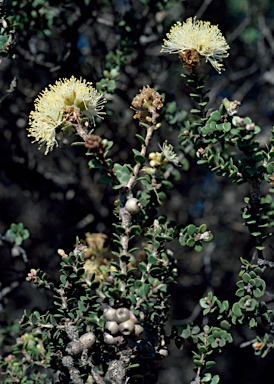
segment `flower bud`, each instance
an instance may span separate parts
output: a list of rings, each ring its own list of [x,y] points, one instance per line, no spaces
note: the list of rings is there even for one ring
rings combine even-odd
[[[130,311],[126,308],[118,308],[116,311],[114,320],[118,323],[118,324],[128,320],[130,317]]]
[[[134,331],[135,327],[135,325],[132,320],[129,319],[129,320],[123,322],[119,324],[119,331],[124,335],[129,335]]]
[[[102,139],[101,145],[104,149],[108,144],[108,140],[106,139]]]
[[[153,160],[152,159],[149,163],[150,166],[153,167],[157,167],[157,165],[159,165],[157,161]]]

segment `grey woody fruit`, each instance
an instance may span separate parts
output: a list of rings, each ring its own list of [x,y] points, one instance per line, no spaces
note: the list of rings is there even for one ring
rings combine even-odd
[[[140,211],[141,207],[141,204],[138,199],[134,198],[129,198],[126,203],[125,206],[125,207],[130,214],[132,215],[136,214]]]
[[[123,308],[118,308],[116,311],[114,319],[118,324],[123,322],[129,319],[130,317],[130,311],[126,308],[121,307]]]
[[[80,354],[83,350],[83,345],[77,340],[68,343],[66,348],[66,352],[71,355],[76,355]]]
[[[104,334],[104,341],[106,344],[113,345],[117,344],[117,338],[116,338],[110,334],[106,332]]]
[[[136,316],[135,316],[133,312],[130,311],[130,318],[134,323],[138,323],[139,321]]]
[[[116,310],[115,309],[111,307],[108,307],[104,309],[103,314],[105,318],[106,321],[114,321],[116,313]]]
[[[137,335],[137,336],[141,334],[143,331],[144,330],[142,326],[138,324],[135,324],[134,331],[135,335]]]
[[[129,319],[119,324],[119,331],[124,335],[129,335],[134,331],[135,327],[135,325],[132,320]]]
[[[96,339],[94,333],[92,332],[87,332],[81,336],[79,340],[81,344],[82,344],[85,349],[89,349],[94,344]]]
[[[118,331],[118,326],[117,322],[113,321],[107,321],[105,324],[105,329],[112,334],[112,335],[117,333]]]

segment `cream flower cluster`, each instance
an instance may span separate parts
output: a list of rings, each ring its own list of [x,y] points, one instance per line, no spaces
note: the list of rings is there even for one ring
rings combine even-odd
[[[163,165],[168,162],[170,162],[174,164],[175,165],[179,165],[179,159],[175,152],[173,150],[173,146],[165,141],[162,146],[160,144],[159,146],[162,151],[161,153],[159,152],[153,152],[149,154],[150,163],[149,161],[149,163],[151,167],[156,168],[154,167],[159,167]]]
[[[92,83],[82,79],[78,80],[72,76],[70,79],[60,79],[53,85],[51,85],[40,93],[34,102],[35,106],[35,110],[30,113],[29,122],[29,136],[34,138],[33,142],[38,142],[40,148],[44,145],[46,145],[45,155],[58,144],[56,137],[56,129],[61,128],[66,121],[64,115],[68,108],[73,107],[78,109],[80,114],[92,120],[93,124],[96,116],[102,118],[105,113],[102,110],[106,101],[103,97],[92,85]]]
[[[164,39],[164,43],[161,52],[176,53],[189,50],[196,50],[200,56],[205,58],[205,60],[210,62],[215,69],[220,73],[223,68],[221,61],[229,55],[227,52],[229,47],[218,26],[211,25],[210,22],[197,21],[196,18],[188,18],[185,23],[178,22],[172,27],[169,33],[167,33],[167,39]]]

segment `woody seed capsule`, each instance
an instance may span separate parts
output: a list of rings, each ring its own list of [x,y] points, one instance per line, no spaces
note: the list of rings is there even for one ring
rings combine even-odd
[[[123,322],[119,324],[119,331],[124,335],[129,335],[134,331],[135,325],[132,321],[132,320],[129,319],[129,320]]]
[[[83,349],[83,345],[79,342],[81,341],[71,341],[71,342],[67,344],[66,351],[67,352],[71,355],[77,355],[81,353]]]
[[[79,340],[81,344],[82,344],[85,349],[89,349],[94,343],[96,339],[94,333],[92,332],[87,332],[81,336]]]
[[[115,316],[114,320],[118,323],[121,323],[128,320],[130,317],[130,311],[126,308],[120,308],[116,310]]]
[[[116,313],[116,310],[115,309],[111,307],[108,307],[104,309],[103,314],[106,320],[109,321],[114,321]]]
[[[138,199],[134,198],[129,198],[126,203],[125,206],[125,207],[127,210],[131,215],[136,214],[140,211],[141,207],[141,204]]]
[[[104,335],[104,341],[106,344],[113,345],[117,344],[117,339],[110,334],[105,332]]]
[[[142,326],[138,324],[135,324],[134,331],[134,332],[136,336],[140,335],[143,331],[144,330]]]
[[[112,335],[117,333],[118,331],[118,324],[114,321],[107,321],[105,324],[105,329],[111,333]]]

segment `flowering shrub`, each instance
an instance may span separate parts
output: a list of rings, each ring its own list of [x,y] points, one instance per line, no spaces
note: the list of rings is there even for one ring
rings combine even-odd
[[[31,268],[27,273],[27,281],[51,293],[54,299],[51,308],[44,312],[37,310],[23,315],[15,342],[9,353],[0,358],[2,382],[39,383],[157,383],[160,362],[168,355],[172,341],[181,349],[187,340],[192,344],[194,376],[192,383],[218,383],[221,377],[213,369],[216,354],[233,342],[233,327],[245,325],[254,332],[254,337],[248,341],[256,354],[265,357],[273,347],[272,306],[265,299],[266,284],[264,273],[274,265],[264,257],[265,242],[271,235],[273,209],[274,137],[266,144],[258,140],[259,127],[249,119],[238,115],[239,102],[224,99],[218,109],[213,111],[208,108],[209,101],[200,64],[204,57],[219,73],[223,68],[222,60],[227,57],[229,47],[217,26],[190,18],[184,23],[175,23],[162,46],[162,52],[177,53],[184,69],[183,78],[190,89],[190,97],[195,104],[179,134],[180,150],[176,150],[167,140],[159,145],[159,152],[151,152],[150,143],[161,129],[161,119],[165,105],[163,94],[146,84],[132,100],[133,118],[139,122],[138,148],[132,149],[134,162],[121,164],[112,158],[112,142],[96,132],[96,120],[104,116],[107,121],[107,98],[115,90],[115,86],[109,87],[109,82],[116,78],[116,73],[109,74],[109,81],[102,80],[97,84],[99,91],[89,82],[74,77],[60,80],[43,91],[35,101],[35,109],[30,114],[28,133],[41,146],[46,145],[45,155],[57,148],[59,137],[70,137],[75,145],[85,146],[89,169],[100,170],[101,182],[119,193],[114,209],[113,238],[107,245],[107,236],[102,233],[87,233],[84,239],[77,238],[71,253],[59,248],[60,272],[58,284],[54,284],[40,268]],[[233,303],[219,299],[211,290],[198,302],[203,315],[186,324],[174,323],[170,330],[166,326],[170,311],[170,286],[175,283],[178,276],[177,259],[170,244],[177,241],[184,250],[191,248],[202,253],[215,236],[206,224],[180,223],[170,220],[168,212],[164,215],[158,212],[164,206],[167,191],[173,188],[178,172],[184,172],[185,158],[189,152],[197,162],[237,184],[249,183],[251,195],[246,197],[242,215],[243,221],[255,242],[255,256],[241,258],[241,269]],[[1,240],[8,242],[28,268],[28,261],[21,245],[30,235],[21,223],[13,224]],[[261,196],[261,185],[264,181],[268,186],[268,194]],[[2,339],[6,344],[7,335],[3,334]]]

